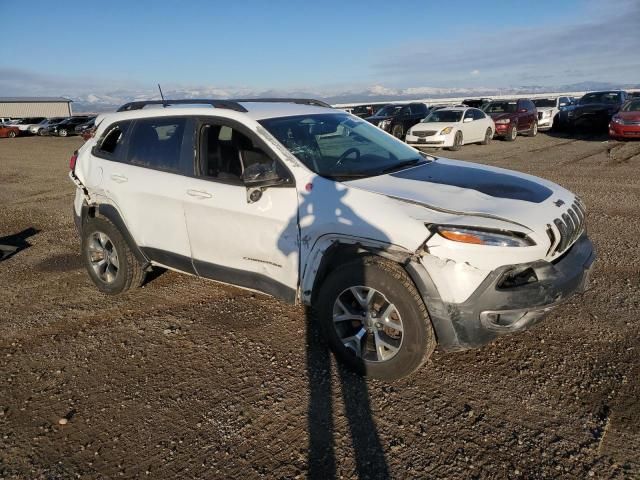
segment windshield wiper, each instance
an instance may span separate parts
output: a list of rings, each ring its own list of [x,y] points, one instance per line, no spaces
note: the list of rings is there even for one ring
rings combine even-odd
[[[386,168],[380,171],[379,174],[385,174],[393,172],[422,163],[425,160],[419,159],[410,159],[412,160],[407,160]]]

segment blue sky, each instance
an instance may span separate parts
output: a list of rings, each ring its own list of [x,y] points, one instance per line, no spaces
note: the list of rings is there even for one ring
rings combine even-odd
[[[583,81],[640,82],[640,2],[636,0],[605,2],[572,0],[562,1],[433,1],[411,2],[335,0],[312,1],[276,0],[252,1],[121,1],[97,2],[77,1],[53,2],[0,0],[0,30],[4,39],[0,47],[0,96],[37,94],[81,96],[92,95],[143,95],[160,82],[168,90],[217,95],[271,91],[309,91],[323,95],[371,89],[389,92],[438,88],[502,87],[525,85],[564,85]]]

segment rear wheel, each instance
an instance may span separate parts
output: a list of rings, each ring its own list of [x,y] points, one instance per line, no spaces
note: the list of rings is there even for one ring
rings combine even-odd
[[[392,128],[392,135],[401,140],[404,138],[404,131],[402,125],[398,125],[400,124],[396,125]]]
[[[493,132],[491,128],[487,128],[484,139],[481,143],[483,145],[487,145],[491,143],[493,136]]]
[[[512,125],[512,126],[508,133],[505,137],[505,140],[510,141],[515,141],[517,136],[517,127],[516,125]]]
[[[16,136],[16,132],[12,130],[12,131],[9,132],[8,135],[9,138],[15,138]]]
[[[461,147],[463,143],[463,135],[461,131],[457,131],[454,136],[454,138],[453,145],[448,149],[454,151],[460,150]]]
[[[314,310],[329,344],[339,359],[356,372],[369,377],[391,380],[404,377],[412,373],[428,359],[437,344],[425,305],[408,275],[400,266],[378,257],[369,256],[357,259],[342,266],[330,273],[321,286],[316,301],[317,306]]]
[[[102,218],[91,218],[84,225],[82,231],[82,247],[83,261],[91,279],[100,291],[107,294],[116,294],[124,292],[130,288],[142,285],[145,275],[144,271],[127,244],[119,230],[109,220]]]
[[[64,128],[59,130],[58,135],[62,137],[66,137],[68,135],[68,131]]]

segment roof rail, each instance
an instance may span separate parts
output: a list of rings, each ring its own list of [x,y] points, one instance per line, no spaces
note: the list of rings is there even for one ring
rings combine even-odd
[[[296,104],[316,106],[328,108],[334,108],[325,102],[318,100],[314,99],[296,98],[251,98],[249,99],[234,99],[231,101],[242,103],[250,103],[254,102],[267,103],[292,103]]]
[[[243,113],[249,111],[239,103],[290,103],[323,107],[328,108],[332,108],[329,104],[315,99],[287,98],[252,98],[250,99],[232,99],[228,100],[206,99],[189,99],[167,100],[152,100],[136,101],[127,103],[118,108],[118,112],[137,110],[143,109],[146,105],[161,105],[165,106],[176,105],[210,105],[216,108],[228,109]]]
[[[174,105],[210,105],[216,108],[228,109],[240,112],[247,112],[247,109],[240,105],[239,105],[237,101],[229,100],[201,99],[180,99],[178,100],[152,100],[136,101],[127,103],[118,108],[117,112],[129,111],[142,109],[148,105],[161,105],[165,106]]]

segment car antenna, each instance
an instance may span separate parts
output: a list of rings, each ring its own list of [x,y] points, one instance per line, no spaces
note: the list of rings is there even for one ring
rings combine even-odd
[[[166,108],[167,106],[167,104],[164,97],[160,84],[159,83],[157,84],[158,86],[161,98],[163,103],[163,107]]]

